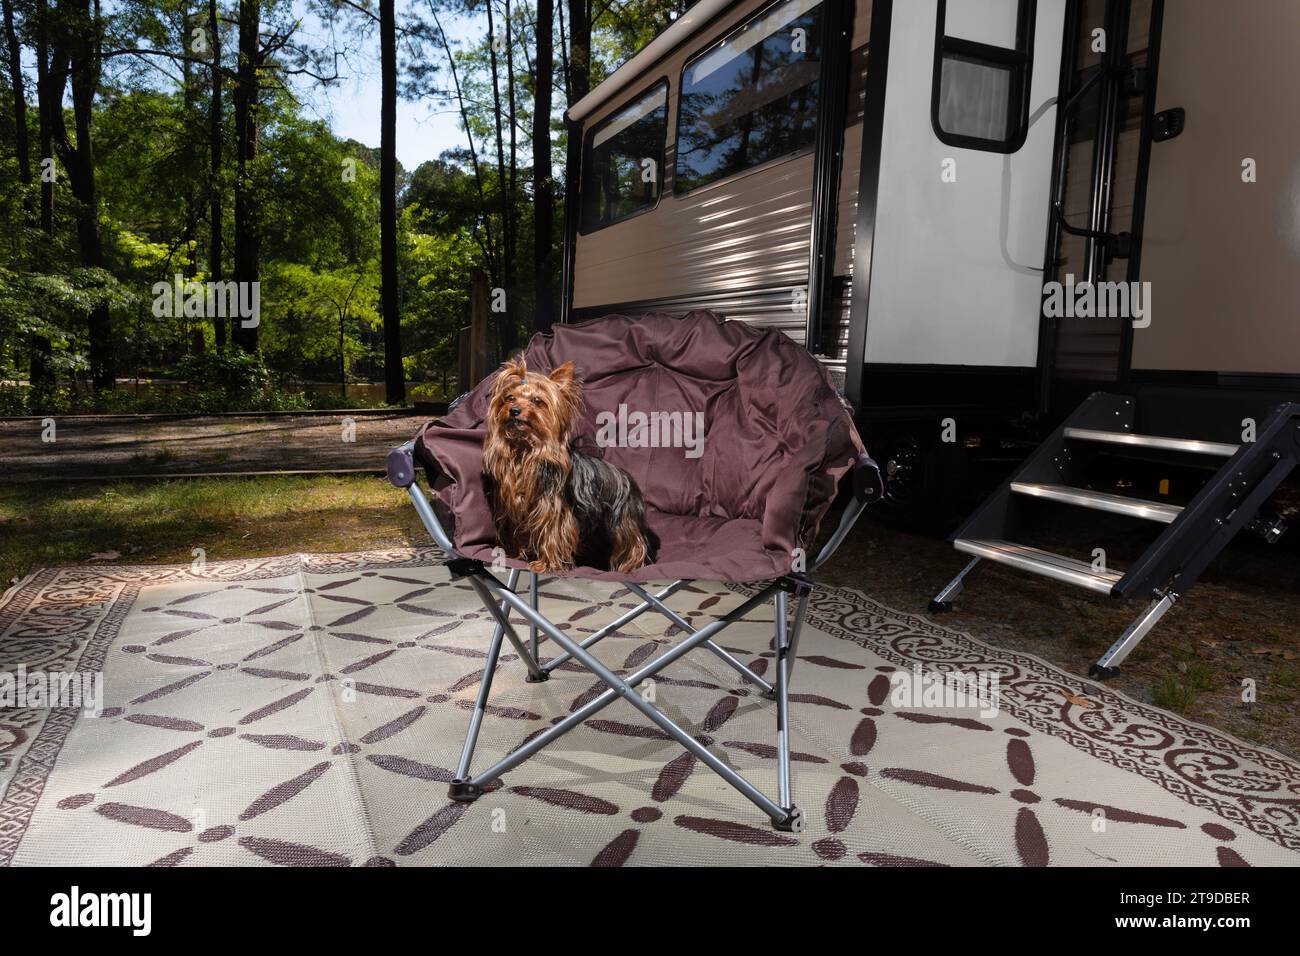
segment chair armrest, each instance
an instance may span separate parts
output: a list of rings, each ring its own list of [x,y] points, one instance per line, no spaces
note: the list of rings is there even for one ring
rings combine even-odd
[[[885,493],[884,478],[876,462],[868,454],[862,453],[855,464],[853,475],[853,493],[855,498],[863,504],[870,504],[883,500]]]
[[[405,489],[411,486],[415,479],[415,469],[413,457],[414,440],[392,449],[388,454],[386,460],[386,469],[388,479],[393,486],[400,489]]]

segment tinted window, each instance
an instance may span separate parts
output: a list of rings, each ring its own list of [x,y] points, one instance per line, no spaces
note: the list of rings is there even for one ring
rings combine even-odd
[[[677,129],[675,191],[683,192],[772,160],[812,147],[815,139],[822,36],[821,4],[813,0],[786,0],[743,26],[686,64],[683,74]]]
[[[662,84],[594,127],[589,139],[582,194],[584,199],[583,228],[588,230],[609,224],[655,205],[659,196],[662,177],[662,160],[666,136],[667,86]]]
[[[998,25],[991,29],[983,23],[979,40],[969,38],[975,27],[967,15],[970,10],[951,0],[941,0],[938,9],[938,34],[936,40],[936,64],[932,108],[932,123],[939,140],[954,146],[1000,152],[1014,152],[1023,143],[1027,128],[1034,6],[1031,0],[1002,1]]]

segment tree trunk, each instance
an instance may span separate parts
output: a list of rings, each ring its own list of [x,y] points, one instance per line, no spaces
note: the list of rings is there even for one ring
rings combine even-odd
[[[507,178],[502,121],[502,106],[498,68],[497,41],[493,10],[493,0],[486,4],[489,29],[489,48],[492,79],[497,159],[498,163],[498,185],[502,234],[503,273],[493,278],[507,286],[506,312],[500,313],[498,328],[498,340],[503,358],[515,347],[515,339],[512,322],[509,317],[512,304],[509,297],[512,293],[504,276],[513,267],[509,261],[511,244],[510,229],[510,197],[507,187]]]
[[[568,0],[569,22],[569,105],[573,105],[584,97],[590,90],[590,57],[591,35],[590,0]]]
[[[505,41],[507,80],[507,94],[509,129],[509,152],[508,203],[507,207],[508,227],[505,234],[507,243],[504,274],[504,282],[508,297],[513,298],[516,291],[518,237],[517,176],[517,136],[515,83],[513,50],[514,42],[510,0],[504,0],[505,24]],[[515,348],[517,325],[512,315],[509,311],[503,318],[509,342],[503,341],[503,353]]]
[[[550,122],[554,65],[553,44],[554,13],[552,0],[537,0],[536,73],[533,125],[534,261],[534,280],[536,304],[535,327],[539,330],[548,330],[554,322],[551,253],[553,225],[553,192],[551,182],[551,161]]]
[[[209,166],[209,208],[210,232],[208,256],[209,281],[223,282],[222,253],[222,224],[223,212],[221,178],[223,139],[223,116],[220,27],[217,0],[208,0],[208,30],[211,47],[212,62],[210,75],[209,135],[210,141]],[[214,315],[214,340],[217,351],[225,350],[227,341],[226,321],[224,317]]]
[[[37,69],[38,121],[42,171],[46,160],[53,161],[53,121],[49,111],[52,95],[50,88],[49,14],[46,0],[37,0],[36,11],[37,24]],[[53,231],[53,212],[54,184],[43,174],[41,178],[40,219],[41,228],[49,237]]]
[[[97,1],[92,15],[89,0],[77,0],[71,6],[77,18],[65,36],[68,47],[76,143],[65,145],[71,190],[78,203],[76,214],[77,228],[82,265],[102,269],[104,261],[102,242],[99,228],[94,156],[91,133],[94,101],[99,80],[98,37],[100,26]],[[111,318],[107,305],[102,305],[92,310],[88,318],[88,349],[92,385],[95,390],[110,390],[114,387]],[[52,102],[47,108],[58,108]]]
[[[15,123],[15,148],[18,160],[20,179],[24,185],[30,186],[32,182],[27,121],[27,106],[25,98],[24,79],[21,66],[21,54],[19,41],[15,30],[12,0],[2,0],[4,26],[8,50],[10,69],[10,81],[13,100]]]
[[[37,93],[39,145],[42,171],[45,158],[53,156],[53,132],[46,104],[51,95],[49,73],[48,11],[45,0],[37,0],[35,7],[35,27],[37,62]],[[34,392],[39,395],[53,389],[56,383],[50,364],[52,345],[48,338],[38,337],[33,340],[30,364],[29,380]],[[53,234],[53,184],[42,175],[40,186],[39,219],[41,228],[48,239]]]
[[[237,164],[234,205],[235,252],[234,257],[234,281],[241,285],[259,281],[260,239],[257,204],[251,181],[257,150],[257,121],[260,0],[239,0],[239,41],[235,93],[235,113]],[[258,349],[258,327],[236,317],[231,324],[231,339],[233,344],[246,352],[255,353]]]
[[[395,153],[397,81],[395,17],[395,0],[380,0],[381,92],[380,208],[381,245],[381,302],[384,339],[386,400],[389,405],[404,405],[406,400],[399,309],[397,252],[396,161]]]

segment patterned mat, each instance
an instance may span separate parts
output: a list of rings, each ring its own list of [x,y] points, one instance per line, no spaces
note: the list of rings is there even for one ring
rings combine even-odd
[[[451,581],[433,550],[245,559],[194,567],[71,567],[41,570],[11,590],[0,607],[0,672],[102,672],[105,710],[96,718],[74,709],[0,709],[0,865],[37,864],[541,864],[1255,865],[1300,863],[1300,764],[1108,691],[1088,697],[1084,682],[1030,656],[997,649],[838,588],[816,591],[794,674],[792,718],[794,794],[809,823],[801,835],[775,832],[760,812],[626,704],[617,703],[503,777],[503,785],[469,806],[445,796],[481,673],[490,624],[469,586]],[[767,793],[775,793],[774,708],[708,652],[696,651],[664,670],[647,690],[661,708]],[[481,769],[600,692],[604,686],[576,665],[565,665],[545,684],[527,684],[519,660],[506,653],[499,668],[474,767]],[[542,583],[543,609],[572,635],[587,635],[638,602],[619,588],[556,579]],[[901,695],[918,664],[928,673],[956,671],[999,677],[999,707],[963,707]],[[627,674],[677,637],[664,618],[649,613],[596,646],[603,662]],[[771,606],[723,632],[721,644],[761,673],[771,664]],[[686,587],[669,601],[697,627],[739,603],[743,589]]]

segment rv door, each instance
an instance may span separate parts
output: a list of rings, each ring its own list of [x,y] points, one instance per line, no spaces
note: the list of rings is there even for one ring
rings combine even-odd
[[[1031,368],[1036,366],[1044,252],[1048,223],[1056,103],[1066,0],[909,0],[893,5],[864,357],[867,364]]]

